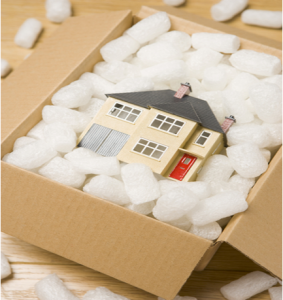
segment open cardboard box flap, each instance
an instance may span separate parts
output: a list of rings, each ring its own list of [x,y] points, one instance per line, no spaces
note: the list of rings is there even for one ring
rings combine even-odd
[[[211,247],[212,242],[198,237],[148,217],[137,214],[124,208],[94,197],[75,189],[60,184],[38,175],[2,162],[2,231],[32,244],[99,271],[144,290],[169,300],[173,299],[205,253],[212,253],[218,245]],[[98,50],[107,42],[121,35],[132,23],[131,11],[121,11],[82,17],[70,18],[2,83],[2,156],[11,151],[16,138],[24,135],[37,123],[41,120],[41,112],[44,105],[50,104],[51,96],[60,88],[77,79],[82,73],[92,70],[94,64],[102,59]],[[280,238],[277,229],[280,222],[278,206],[276,195],[279,191],[279,186],[275,185],[273,194],[276,201],[269,210],[262,197],[255,197],[246,213],[234,217],[232,222],[223,233],[223,239],[280,277],[277,264],[281,266],[281,256],[277,256]],[[170,15],[172,28],[188,32],[201,31],[214,31],[200,24]],[[277,169],[278,161],[273,159],[271,168],[257,184],[258,190],[255,195],[261,195],[261,188],[270,189],[268,174],[270,170],[274,182],[280,178]],[[280,56],[280,50],[251,42],[246,39],[246,44],[256,50]],[[146,16],[155,12],[153,8],[143,7],[139,15]],[[249,227],[250,237],[246,232],[245,242],[241,243],[241,234],[246,231],[245,225]],[[257,248],[259,244],[271,246],[253,249],[253,239]],[[269,225],[268,234],[263,233],[265,224]],[[258,214],[266,222],[258,220]],[[261,230],[257,231],[258,225]]]
[[[13,144],[16,138],[24,135],[37,123],[42,119],[41,111],[44,105],[51,104],[51,96],[60,88],[78,79],[81,74],[85,72],[91,72],[95,63],[102,60],[99,50],[103,45],[122,34],[132,23],[132,15],[130,10],[79,17],[69,18],[48,38],[14,71],[2,83],[2,126],[1,130],[2,136],[2,155],[12,150]]]
[[[254,187],[251,191],[247,200],[249,207],[247,211],[243,214],[238,214],[234,216],[225,229],[219,240],[225,241],[237,249],[257,263],[278,277],[282,279],[282,147],[272,160],[266,173],[261,176]]]

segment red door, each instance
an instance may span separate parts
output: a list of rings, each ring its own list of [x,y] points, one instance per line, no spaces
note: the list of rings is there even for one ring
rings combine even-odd
[[[169,176],[169,177],[182,181],[185,176],[192,166],[196,160],[197,158],[193,156],[188,154],[184,154],[183,156],[174,169]]]

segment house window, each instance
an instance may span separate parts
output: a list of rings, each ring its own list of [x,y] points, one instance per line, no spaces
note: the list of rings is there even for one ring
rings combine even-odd
[[[172,134],[177,135],[181,129],[184,125],[184,122],[178,120],[170,117],[166,117],[165,115],[158,114],[153,121],[150,126],[151,127],[167,132]]]
[[[204,146],[211,135],[211,133],[207,131],[203,131],[199,136],[195,142],[195,144],[202,146]]]
[[[124,105],[120,103],[115,103],[115,104],[108,113],[108,115],[124,120],[131,123],[135,123],[135,122],[141,113],[141,110],[131,107],[127,105]]]
[[[167,147],[163,145],[157,143],[141,138],[134,147],[133,150],[133,151],[138,153],[149,157],[155,159],[159,160],[163,155],[167,149]]]

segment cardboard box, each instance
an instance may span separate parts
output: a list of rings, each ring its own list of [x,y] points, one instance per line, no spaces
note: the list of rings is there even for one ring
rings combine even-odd
[[[248,197],[249,207],[246,212],[235,215],[215,243],[196,236],[151,218],[136,213],[73,188],[68,187],[33,173],[2,162],[2,231],[32,244],[120,280],[168,300],[172,300],[195,269],[202,270],[222,243],[227,242],[273,274],[281,278],[281,246],[282,242],[281,199],[281,151],[278,152],[270,164],[268,171],[261,176]],[[2,156],[11,151],[16,138],[23,136],[40,120],[43,106],[51,103],[51,96],[60,88],[77,79],[82,73],[92,70],[94,64],[101,60],[99,50],[101,46],[122,34],[133,22],[131,11],[120,11],[88,16],[70,18],[2,83]],[[228,32],[238,35],[241,39],[242,48],[252,49],[281,57],[280,43],[263,38],[168,7],[164,7],[170,16],[173,30],[180,30],[190,33],[203,31],[210,32]],[[157,8],[142,7],[141,11],[134,18],[134,22],[155,13]]]

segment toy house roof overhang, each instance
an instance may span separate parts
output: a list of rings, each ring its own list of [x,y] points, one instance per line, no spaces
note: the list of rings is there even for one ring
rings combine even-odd
[[[106,94],[107,97],[111,97],[117,99],[142,107],[149,109],[151,107],[183,118],[194,121],[198,123],[205,128],[210,129],[223,134],[225,140],[225,135],[221,127],[216,118],[209,105],[206,101],[186,95],[181,99],[174,97],[175,91],[168,89],[169,90],[146,91],[140,92],[118,93],[110,94]]]

